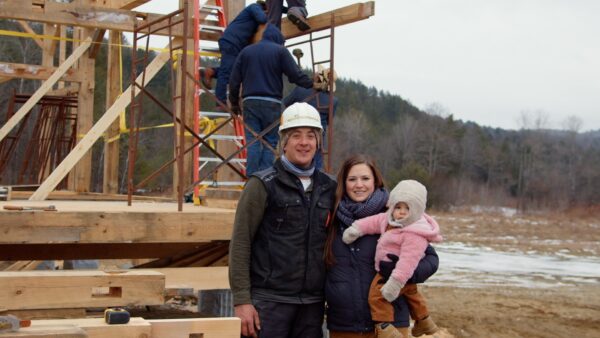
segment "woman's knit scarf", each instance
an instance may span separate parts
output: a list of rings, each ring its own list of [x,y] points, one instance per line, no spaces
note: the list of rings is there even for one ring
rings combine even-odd
[[[357,202],[353,201],[345,195],[339,203],[336,215],[343,224],[347,227],[351,226],[354,221],[358,219],[373,215],[380,212],[386,205],[389,195],[388,191],[384,188],[379,188],[374,191],[368,199],[362,202]]]

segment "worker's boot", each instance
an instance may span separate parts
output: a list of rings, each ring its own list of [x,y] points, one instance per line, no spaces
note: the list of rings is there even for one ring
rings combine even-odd
[[[374,326],[376,327],[375,328],[376,334],[378,338],[406,338],[390,323],[379,323]]]
[[[430,316],[429,316],[425,318],[424,319],[415,321],[414,325],[411,332],[413,337],[418,337],[425,334],[427,335],[431,335],[438,331],[439,329],[438,327]]]
[[[213,68],[201,68],[200,71],[200,77],[203,85],[208,89],[212,89],[212,79],[214,78],[215,72]]]
[[[300,7],[293,7],[288,9],[287,15],[288,19],[302,31],[305,31],[310,29],[310,27],[307,20],[306,19],[306,15],[302,8]]]

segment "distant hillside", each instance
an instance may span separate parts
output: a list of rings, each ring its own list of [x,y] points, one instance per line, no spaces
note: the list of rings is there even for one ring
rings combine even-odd
[[[338,80],[336,94],[340,101],[334,122],[334,163],[339,164],[350,154],[360,152],[369,154],[376,159],[391,188],[399,179],[412,178],[420,180],[428,186],[430,205],[440,208],[452,205],[478,204],[516,206],[523,209],[586,207],[600,204],[600,131],[582,133],[539,129],[512,131],[495,128],[481,127],[474,123],[456,120],[439,105],[433,105],[422,111],[411,104],[408,99],[369,87],[361,82],[342,78]],[[149,130],[141,135],[136,172],[139,177],[145,177],[172,156],[172,130],[167,128]],[[4,37],[0,41],[0,61],[39,64],[40,56],[33,40]],[[106,66],[106,47],[102,46],[96,62],[96,77],[95,118],[98,119],[105,110]],[[20,93],[31,93],[40,85],[40,81],[13,80],[0,84],[0,121],[4,121],[8,100],[14,90]],[[165,104],[170,105],[170,83],[168,70],[166,66],[148,86]],[[171,118],[147,99],[142,124],[152,126],[171,122]],[[102,170],[102,142],[98,141],[93,150],[93,190],[100,190]],[[131,53],[124,49],[124,85],[128,86]],[[150,186],[170,186],[171,174],[167,172],[155,179]],[[121,166],[123,177],[127,154],[128,134],[122,136]],[[14,22],[0,20],[0,28],[16,30]],[[203,97],[201,106],[209,111],[215,105]],[[18,161],[10,164],[15,168]]]

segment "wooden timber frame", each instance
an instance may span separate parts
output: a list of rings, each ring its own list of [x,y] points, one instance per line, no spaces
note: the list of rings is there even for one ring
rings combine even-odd
[[[127,88],[121,93],[117,85],[119,81],[117,44],[121,42],[121,32],[134,32],[136,22],[138,27],[165,16],[156,14],[131,11],[137,6],[150,0],[77,0],[71,3],[59,3],[47,0],[14,1],[0,0],[0,18],[18,20],[25,31],[33,32],[27,21],[44,23],[44,35],[33,37],[44,53],[42,65],[29,65],[0,63],[0,70],[12,69],[16,71],[0,72],[0,78],[27,78],[46,80],[39,89],[54,95],[77,94],[79,105],[86,106],[78,114],[87,114],[87,125],[80,130],[81,137],[74,149],[26,201],[0,202],[0,260],[158,258],[184,265],[194,258],[194,250],[206,246],[220,252],[223,242],[230,240],[235,210],[184,205],[182,211],[174,212],[173,203],[154,203],[150,201],[137,201],[128,207],[120,195],[120,201],[74,201],[71,197],[47,202],[46,199],[63,195],[54,188],[71,172],[71,189],[81,193],[80,198],[90,197],[89,179],[92,166],[85,168],[92,145],[103,136],[116,141],[105,141],[103,190],[106,196],[115,196],[118,185],[118,117],[143,90],[136,86]],[[298,37],[316,31],[329,29],[335,17],[335,27],[374,16],[374,1],[355,4],[309,18],[311,32],[301,32],[285,18],[282,22],[282,32],[286,38]],[[158,323],[165,330],[149,336],[167,337],[167,332],[186,335],[204,332],[204,337],[222,337],[216,334],[225,324],[210,324],[211,336],[198,328],[208,324],[182,320],[172,320]],[[99,43],[108,30],[109,37],[107,89],[94,88],[93,71]],[[140,75],[134,80],[138,83],[146,83],[172,59],[169,50],[158,54],[145,68],[145,80]],[[92,125],[93,90],[106,90],[106,112]],[[49,203],[57,206],[58,212],[20,211],[4,211],[1,207],[10,203],[28,206],[43,206]],[[155,34],[171,37],[170,43],[176,46],[185,38],[183,25],[169,33],[168,29],[160,30]],[[229,0],[224,2],[228,19],[232,20],[245,5],[241,0]],[[96,331],[95,335],[86,330],[90,336],[127,336],[110,332],[120,332],[116,326],[106,327],[90,323]],[[75,41],[72,50],[82,54],[66,54],[71,42],[46,38],[50,36],[65,38],[67,27],[75,27]],[[201,39],[215,41],[219,34],[202,32]],[[197,279],[198,271],[181,276],[182,281]],[[186,95],[185,112],[192,111],[191,95]],[[3,125],[0,139],[4,137],[14,126]],[[208,256],[202,256],[204,264],[221,263]],[[177,72],[177,83],[182,84],[182,78],[191,78],[183,72]],[[190,177],[186,163],[183,167],[185,180]],[[185,139],[186,149],[193,144],[192,137]],[[229,321],[227,325],[239,328],[239,322]],[[214,278],[210,271],[201,276]],[[226,268],[220,268],[222,276],[226,276]],[[239,332],[229,335],[239,338]],[[55,62],[57,48],[59,63]],[[187,82],[186,89],[194,88]],[[193,62],[187,62],[187,70]],[[212,287],[228,287],[221,284]]]
[[[32,200],[44,200],[48,195],[67,174],[75,170],[71,187],[76,191],[83,192],[89,191],[91,168],[89,149],[110,128],[109,135],[115,135],[115,121],[119,115],[130,103],[132,90],[128,88],[118,97],[114,84],[120,82],[115,78],[117,62],[108,63],[107,96],[107,105],[112,104],[101,118],[92,126],[91,114],[93,105],[93,61],[90,57],[95,56],[97,51],[95,41],[100,41],[107,29],[113,33],[112,42],[118,41],[120,32],[130,32],[134,30],[135,24],[142,25],[163,16],[158,14],[130,11],[135,7],[149,0],[128,1],[124,0],[82,0],[72,3],[59,3],[48,0],[33,0],[29,2],[0,1],[0,18],[18,20],[25,28],[28,20],[45,23],[45,35],[64,36],[65,26],[73,26],[82,32],[78,34],[80,42],[87,37],[94,47],[84,51],[88,56],[71,56],[76,60],[81,58],[80,68],[74,71],[69,70],[68,60],[64,61],[40,88],[40,94],[52,91],[51,82],[63,81],[65,72],[76,77],[68,80],[79,80],[78,88],[72,90],[72,85],[59,84],[59,89],[64,88],[78,95],[81,108],[78,113],[82,122],[81,134],[85,134],[76,147],[50,175],[30,198]],[[301,32],[284,17],[282,23],[282,32],[286,38],[290,38],[329,28],[334,17],[336,26],[342,25],[365,19],[374,15],[374,1],[358,3],[329,12],[313,16],[308,19],[312,29],[307,32]],[[117,187],[118,141],[113,139],[105,144],[104,169],[105,174],[103,188],[105,193],[114,193]],[[52,71],[52,56],[57,47],[65,46],[64,40],[59,43],[54,40],[38,40],[38,44],[44,46],[44,65],[46,72],[36,73],[36,77],[43,78]],[[169,54],[163,51],[146,68],[146,83],[169,60]],[[229,0],[224,3],[230,21],[243,7],[243,1]],[[183,38],[184,25],[178,25],[169,34],[168,29],[158,30],[154,34]],[[31,78],[35,72],[21,68],[21,71],[0,75],[15,78]],[[2,127],[0,134],[0,141],[18,123],[18,119]],[[216,32],[201,32],[201,39],[214,41],[219,38]],[[187,111],[191,111],[193,104],[190,96],[185,105]],[[109,52],[113,61],[117,51],[112,48]],[[189,179],[188,168],[184,165],[184,176]],[[210,25],[215,23],[204,20],[202,24]],[[64,55],[64,50],[60,49],[59,55]],[[192,145],[191,141],[187,141],[186,145]],[[186,74],[177,74],[184,78]],[[85,113],[88,117],[82,119]],[[80,45],[85,46],[87,41]],[[25,31],[33,31],[29,28]]]

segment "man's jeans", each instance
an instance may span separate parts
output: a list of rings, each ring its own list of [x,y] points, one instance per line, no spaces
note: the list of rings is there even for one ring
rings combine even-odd
[[[227,88],[229,81],[230,75],[236,59],[240,52],[238,48],[228,42],[223,40],[219,40],[219,47],[221,55],[221,59],[220,66],[215,69],[217,79],[215,91],[216,96],[223,104],[227,105]]]
[[[259,338],[279,338],[283,337],[296,338],[321,338],[323,333],[322,328],[324,316],[324,303],[320,302],[309,304],[290,304],[258,300],[254,300],[253,303],[259,315],[261,327],[259,334]]]
[[[243,102],[243,116],[245,124],[257,134],[259,134],[275,121],[280,119],[282,111],[282,106],[280,103],[257,99],[248,99]],[[268,168],[273,165],[275,155],[272,151],[265,147],[261,141],[258,141],[247,148],[247,154],[246,175],[249,176],[255,172]],[[275,149],[279,140],[278,127],[280,126],[276,126],[262,137],[266,141]],[[247,145],[256,138],[246,128],[245,133],[245,138]]]

